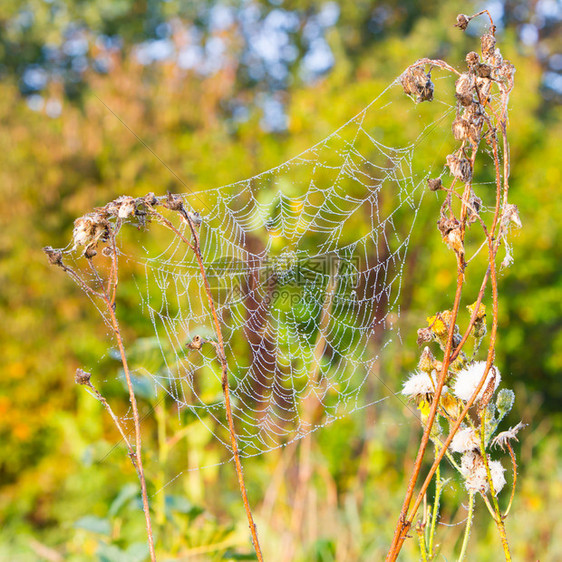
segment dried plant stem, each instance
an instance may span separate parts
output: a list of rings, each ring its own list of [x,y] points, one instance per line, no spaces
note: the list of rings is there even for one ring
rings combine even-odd
[[[56,256],[56,251],[49,247],[44,249],[53,264],[60,267],[87,293],[102,300],[106,307],[110,326],[116,339],[127,385],[134,423],[135,444],[133,448],[117,417],[104,397],[92,384],[88,377],[77,377],[77,382],[86,386],[92,390],[95,396],[107,410],[126,444],[129,452],[129,456],[138,476],[141,486],[141,493],[147,533],[147,538],[150,556],[152,562],[156,560],[146,481],[142,460],[142,440],[138,408],[124,346],[115,309],[116,288],[118,283],[117,264],[117,252],[115,238],[120,225],[119,221],[114,229],[109,231],[111,250],[111,266],[106,286],[90,259],[87,261],[101,289],[96,290],[88,285],[77,272],[63,263],[60,254]]]
[[[237,441],[237,437],[234,425],[228,379],[228,367],[221,327],[212,295],[201,253],[199,237],[196,228],[182,204],[177,210],[190,229],[192,237],[192,243],[168,220],[155,210],[152,211],[155,217],[171,230],[185,243],[192,249],[197,260],[214,325],[217,338],[216,346],[217,357],[221,365],[221,381],[225,404],[225,408],[235,466],[242,498],[255,551],[259,562],[263,562],[258,536],[247,494]]]
[[[104,298],[110,318],[113,331],[117,341],[121,360],[127,384],[134,423],[135,437],[135,449],[131,459],[137,471],[141,486],[141,490],[143,509],[145,516],[150,556],[153,562],[156,560],[155,553],[147,490],[146,481],[142,461],[142,440],[139,415],[136,398],[133,387],[127,360],[118,322],[113,305],[108,295],[104,294]]]
[[[463,537],[463,541],[460,554],[459,555],[458,561],[462,562],[465,558],[469,540],[472,524],[474,513],[474,507],[475,503],[474,498],[474,493],[469,491],[469,502],[467,518],[467,522],[465,527],[465,531]]]

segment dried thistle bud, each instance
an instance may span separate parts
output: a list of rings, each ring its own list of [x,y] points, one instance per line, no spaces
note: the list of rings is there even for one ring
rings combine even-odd
[[[128,196],[120,196],[120,197],[111,202],[106,205],[105,210],[112,216],[124,219],[135,215],[136,207],[135,201],[132,197]]]
[[[467,217],[470,224],[476,221],[481,209],[482,205],[482,200],[474,194],[472,190],[468,203],[467,210]]]
[[[79,368],[76,370],[75,377],[75,383],[81,385],[90,386],[91,373],[89,373]]]
[[[457,16],[456,23],[453,25],[463,31],[466,30],[469,23],[471,19],[470,17],[464,14],[460,14]]]
[[[509,443],[512,440],[518,441],[517,437],[517,433],[525,427],[527,426],[520,421],[516,426],[511,427],[509,430],[499,433],[492,441],[491,446],[499,446],[503,451],[505,448]]]
[[[492,73],[492,67],[486,64],[479,64],[479,65],[476,71],[478,76],[481,78],[490,78]]]
[[[43,250],[47,256],[50,264],[52,265],[63,266],[62,259],[62,250],[55,249],[50,246],[45,246]]]
[[[86,248],[84,255],[89,258],[96,254],[95,249],[99,240],[103,242],[109,240],[110,230],[110,226],[107,220],[107,214],[102,211],[89,215],[85,215],[75,220],[73,234],[73,250],[78,246],[85,246]]]
[[[422,68],[418,67],[409,67],[402,75],[400,79],[402,85],[405,93],[408,95],[414,96],[416,103],[433,100],[434,86],[431,80],[430,74],[425,74]]]
[[[464,246],[463,239],[460,227],[451,230],[448,234],[444,240],[448,247],[454,251],[458,254],[462,254],[464,251]]]
[[[154,206],[158,203],[158,199],[156,197],[154,193],[150,192],[142,198],[143,202],[148,206]]]
[[[96,254],[97,256],[97,251],[94,246],[90,246],[84,250],[84,257],[88,259],[92,259]]]
[[[431,351],[429,347],[426,346],[423,351],[420,357],[418,364],[418,368],[422,371],[426,373],[431,373],[434,368],[435,358]]]
[[[432,331],[430,327],[426,327],[428,328],[424,328],[418,329],[417,334],[417,345],[419,346],[423,344],[424,343],[430,342],[434,339]]]
[[[195,350],[200,350],[202,346],[206,341],[206,340],[199,335],[197,335],[192,338],[192,341],[185,345],[190,349]]]
[[[484,34],[481,38],[481,49],[483,57],[486,62],[489,62],[489,58],[493,56],[495,51],[496,41],[494,35],[487,33],[489,34]]]
[[[469,138],[470,130],[470,126],[469,122],[465,119],[459,116],[453,121],[452,126],[452,130],[454,138],[461,141]]]
[[[445,236],[452,230],[459,227],[460,224],[458,220],[454,218],[441,217],[437,223],[438,228],[441,233],[443,237]]]
[[[474,71],[476,70],[480,62],[479,60],[479,56],[476,52],[472,51],[466,55],[465,59],[469,70]]]
[[[474,76],[464,73],[457,80],[455,84],[456,97],[459,102],[464,106],[468,106],[472,105],[473,101]]]
[[[183,207],[183,201],[181,196],[168,192],[166,202],[165,200],[164,206],[173,211],[180,211]]]
[[[453,154],[449,154],[446,159],[448,166],[452,175],[457,178],[464,183],[469,182],[472,176],[472,172],[471,165],[468,159],[462,157],[460,158]]]
[[[442,182],[441,178],[429,178],[427,181],[429,189],[435,192],[442,189]]]

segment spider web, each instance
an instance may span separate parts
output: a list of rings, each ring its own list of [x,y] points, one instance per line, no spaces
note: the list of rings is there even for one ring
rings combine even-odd
[[[240,456],[248,458],[282,446],[373,403],[372,394],[365,391],[384,348],[398,336],[394,326],[400,315],[400,294],[408,251],[432,165],[437,162],[441,173],[444,159],[436,155],[436,145],[444,143],[440,121],[455,109],[449,104],[435,101],[428,110],[407,100],[395,82],[345,125],[305,152],[273,169],[235,184],[181,194],[186,208],[202,215],[199,231],[202,257],[222,330]],[[154,223],[141,233],[127,226],[135,238],[132,249],[126,244],[120,246],[120,268],[133,274],[138,293],[138,313],[153,334],[138,341],[129,349],[137,381],[143,379],[199,420],[227,450],[231,450],[221,384],[221,367],[212,344],[194,350],[186,346],[196,335],[212,341],[216,337],[201,272],[192,250],[171,232]],[[192,237],[185,223],[177,221],[177,228],[188,240]],[[431,119],[419,119],[422,111],[428,111]]]

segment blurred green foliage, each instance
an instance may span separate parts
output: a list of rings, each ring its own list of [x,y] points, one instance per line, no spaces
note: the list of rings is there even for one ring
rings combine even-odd
[[[319,31],[335,58],[331,70],[313,76],[299,71],[311,47],[304,30],[308,21],[322,12],[322,2],[287,2],[282,8],[299,14],[298,24],[290,34],[298,53],[287,64],[286,80],[251,71],[258,63],[250,57],[252,37],[244,37],[237,23],[217,30],[209,26],[207,3],[145,2],[36,2],[4,2],[0,14],[0,150],[3,156],[0,168],[0,257],[2,372],[0,396],[0,554],[1,560],[141,560],[145,554],[144,530],[134,472],[118,434],[100,405],[72,380],[76,367],[93,368],[97,382],[120,415],[128,414],[127,398],[118,377],[119,365],[110,357],[106,331],[90,302],[64,275],[48,266],[40,247],[67,245],[75,217],[122,194],[180,192],[185,189],[99,101],[110,107],[193,189],[231,183],[275,166],[317,142],[359,111],[410,63],[423,56],[444,58],[460,68],[465,52],[475,48],[475,38],[451,27],[457,13],[478,7],[467,2],[341,2],[338,19]],[[518,2],[507,3],[501,37],[503,54],[518,68],[510,112],[511,202],[517,203],[524,228],[513,235],[515,264],[501,276],[500,329],[497,360],[507,385],[517,392],[514,420],[529,423],[519,445],[521,482],[507,525],[516,560],[559,560],[562,556],[558,511],[562,495],[559,404],[562,399],[561,262],[562,169],[560,109],[545,92],[544,73],[548,69],[541,51],[520,43],[517,33],[533,14],[514,18]],[[294,481],[303,452],[297,444],[245,462],[245,473],[267,560],[290,546],[296,560],[380,560],[388,544],[417,438],[417,423],[401,404],[388,402],[337,422],[313,435],[309,461],[314,468],[306,498],[306,522],[300,527],[295,517]],[[213,437],[166,399],[145,394],[141,399],[148,473],[161,558],[247,560],[250,547],[232,467]],[[425,316],[450,305],[453,293],[453,265],[434,228],[439,202],[425,199],[403,286],[402,321],[414,327],[423,325]],[[223,64],[211,73],[181,68],[172,59],[141,65],[134,46],[158,38],[157,27],[175,17],[194,24],[204,36],[220,36],[231,49]],[[50,60],[44,45],[62,46],[79,31],[89,44],[88,57],[101,57],[107,66],[80,65],[71,54]],[[496,560],[498,542],[484,512],[472,534],[473,560]],[[381,363],[396,389],[405,373],[396,366],[414,363],[417,350],[411,341],[401,349],[388,349]],[[268,123],[262,94],[273,95],[286,113],[286,126]],[[444,496],[443,517],[461,522],[460,491],[451,487]],[[39,91],[21,85],[29,66],[55,75]],[[444,552],[452,552],[463,528],[459,526],[439,529]],[[125,334],[134,335],[135,311],[123,305]],[[389,129],[399,136],[405,127],[400,115],[386,115]],[[540,40],[553,47],[552,20],[540,30]],[[99,34],[118,38],[119,49],[95,41]],[[257,3],[262,21],[278,4]],[[404,556],[416,559],[412,544]]]

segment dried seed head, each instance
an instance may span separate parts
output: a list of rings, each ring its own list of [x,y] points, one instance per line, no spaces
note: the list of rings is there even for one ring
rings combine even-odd
[[[419,346],[423,344],[423,343],[427,343],[433,341],[434,337],[433,338],[433,333],[430,327],[419,329],[418,328],[417,335],[417,345]]]
[[[472,51],[466,55],[465,59],[468,66],[469,70],[474,71],[476,70],[479,64],[479,56],[476,52]]]
[[[473,101],[474,76],[464,73],[457,80],[455,84],[456,93],[456,97],[459,102],[464,106],[468,106],[472,105]]]
[[[453,121],[452,125],[452,129],[453,135],[456,140],[465,140],[469,138],[470,130],[470,126],[469,122],[465,119],[459,116]]]
[[[465,427],[458,430],[453,439],[450,445],[451,452],[462,453],[478,450],[480,447],[480,438],[475,428]]]
[[[91,386],[90,380],[91,378],[91,373],[89,373],[79,368],[76,370],[75,377],[75,383],[78,384],[87,386]]]
[[[149,206],[155,206],[158,202],[158,201],[154,193],[150,192],[142,198],[145,204]]]
[[[433,100],[434,86],[431,80],[430,73],[425,74],[422,68],[418,67],[408,68],[402,75],[400,79],[402,85],[405,93],[408,95],[414,96],[416,103]]]
[[[442,182],[441,178],[429,178],[427,181],[429,189],[434,192],[439,190],[442,189]]]
[[[132,197],[128,196],[121,196],[113,201],[107,204],[105,208],[109,215],[124,219],[135,215],[136,207],[135,201]]]
[[[462,254],[464,251],[464,247],[462,235],[460,227],[451,231],[444,240],[449,248],[450,248],[458,254]]]
[[[456,22],[454,26],[464,31],[467,27],[471,19],[470,17],[464,14],[459,14],[457,17]]]
[[[490,78],[490,77],[492,73],[492,67],[486,64],[479,64],[477,69],[477,73],[480,78]]]
[[[483,57],[486,62],[489,62],[489,59],[493,56],[495,51],[496,41],[495,37],[491,34],[484,34],[481,38],[481,49]]]
[[[460,158],[453,154],[447,155],[447,166],[449,167],[451,174],[457,178],[464,183],[466,183],[471,180],[472,174],[471,165],[468,159],[462,157]]]
[[[164,206],[173,211],[180,211],[183,207],[183,201],[181,196],[168,192],[166,202],[165,200]]]
[[[191,341],[191,342],[185,345],[190,349],[196,350],[200,350],[202,346],[206,341],[206,340],[199,335],[195,335]]]
[[[461,472],[465,479],[465,487],[469,492],[486,494],[489,490],[489,486],[486,468],[483,458],[479,452],[473,451],[462,454],[461,463]],[[499,461],[492,461],[488,459],[488,464],[495,494],[497,495],[502,489],[506,482],[504,475],[505,470]]]
[[[418,403],[423,400],[429,403],[433,402],[433,398],[437,384],[437,374],[434,370],[430,373],[417,371],[412,373],[408,379],[403,385],[402,394],[415,401]]]
[[[50,264],[52,265],[63,266],[62,257],[62,250],[55,249],[50,246],[45,246],[43,250],[47,256]]]
[[[110,226],[107,217],[107,213],[103,210],[81,217],[75,220],[73,234],[73,250],[78,246],[85,246],[85,250],[84,255],[89,258],[93,257],[96,253],[95,248],[99,241],[105,242],[109,239],[110,233]]]
[[[468,203],[467,210],[467,217],[470,224],[476,221],[482,206],[482,200],[474,194],[472,190]]]
[[[82,255],[88,259],[92,259],[96,254],[97,256],[97,251],[94,246],[90,246],[84,250],[84,254]]]
[[[499,433],[492,441],[491,446],[499,446],[503,450],[505,450],[505,446],[507,446],[511,440],[518,441],[517,437],[517,433],[527,425],[520,422],[515,426],[511,427],[509,430]]]

